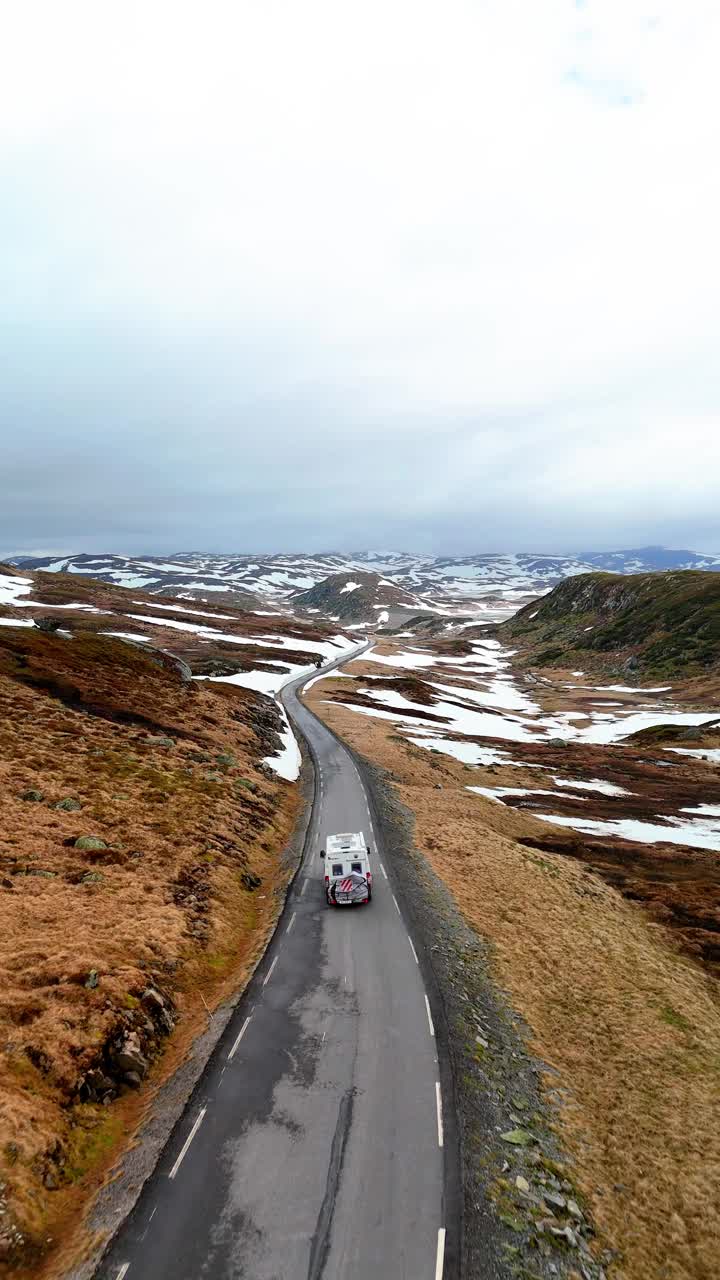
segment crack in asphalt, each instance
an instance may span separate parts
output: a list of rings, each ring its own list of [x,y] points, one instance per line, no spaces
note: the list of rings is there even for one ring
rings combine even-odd
[[[312,1238],[307,1280],[322,1280],[329,1250],[331,1225],[347,1142],[352,1121],[353,1099],[353,1090],[348,1090],[344,1094],[340,1102],[336,1127],[332,1142],[325,1194],[320,1209],[314,1234]]]

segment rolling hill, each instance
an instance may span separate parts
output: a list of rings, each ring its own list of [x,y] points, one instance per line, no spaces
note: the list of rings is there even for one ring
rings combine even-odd
[[[332,575],[310,589],[292,597],[292,607],[323,614],[339,621],[353,624],[364,623],[388,623],[391,614],[398,610],[411,611],[416,614],[423,609],[423,601],[418,595],[414,594],[373,572],[357,571]]]
[[[502,637],[521,645],[525,661],[536,665],[577,666],[592,661],[608,669],[637,673],[638,678],[684,678],[711,673],[720,665],[720,577],[714,571],[686,570],[624,576],[606,573],[577,576],[558,585],[543,600],[527,606],[499,628]]]

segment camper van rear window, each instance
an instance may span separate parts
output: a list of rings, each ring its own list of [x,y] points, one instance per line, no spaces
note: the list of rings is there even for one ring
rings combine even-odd
[[[332,865],[332,875],[342,875],[343,871],[342,863],[337,863]]]

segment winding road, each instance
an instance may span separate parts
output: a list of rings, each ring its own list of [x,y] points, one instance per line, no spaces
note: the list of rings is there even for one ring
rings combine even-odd
[[[315,797],[304,859],[291,888],[281,921],[260,967],[233,1016],[130,1219],[121,1230],[96,1275],[102,1280],[315,1280],[441,1280],[445,1261],[444,1126],[435,1030],[418,960],[388,873],[388,852],[379,846],[364,786],[351,755],[297,697],[305,676],[286,686],[281,696],[289,716],[310,744],[316,767]],[[326,835],[343,830],[364,830],[374,856],[373,903],[363,908],[330,910],[324,905],[322,847]]]

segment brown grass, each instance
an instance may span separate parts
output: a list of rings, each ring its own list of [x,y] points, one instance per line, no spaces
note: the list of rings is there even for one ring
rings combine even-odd
[[[137,1094],[120,1085],[120,1097],[107,1106],[82,1101],[82,1081],[88,1070],[102,1064],[112,1037],[146,1021],[140,998],[149,984],[159,989],[180,1018],[166,1053],[158,1037],[150,1041],[157,1059],[146,1082],[153,1088],[179,1062],[207,1018],[202,996],[211,1009],[239,984],[263,944],[277,911],[277,892],[288,876],[279,858],[295,821],[299,802],[295,790],[258,767],[269,741],[251,725],[260,700],[248,691],[225,685],[187,684],[132,646],[92,635],[65,639],[32,630],[0,632],[0,782],[3,806],[0,848],[0,1180],[6,1185],[7,1209],[0,1217],[0,1264],[23,1276],[48,1253],[48,1240],[61,1240],[69,1258],[84,1206],[140,1119],[150,1093],[147,1085]],[[73,844],[82,834],[101,837],[107,848],[81,852]],[[52,807],[69,796],[83,807],[67,813]],[[261,886],[251,892],[243,876],[260,876]],[[41,802],[20,798],[32,788],[43,794]],[[160,736],[172,738],[174,747],[152,742]],[[98,985],[85,985],[94,969]]]
[[[416,815],[416,841],[470,923],[492,943],[496,977],[531,1029],[533,1050],[560,1075],[548,1079],[548,1089],[563,1090],[558,1128],[600,1232],[620,1255],[612,1274],[625,1280],[710,1280],[720,1256],[720,1015],[717,984],[678,951],[671,935],[579,863],[518,844],[518,838],[563,833],[523,812],[498,806],[463,789],[470,783],[484,781],[484,770],[471,771],[446,756],[435,756],[400,739],[393,723],[374,720],[327,701],[334,689],[345,698],[351,685],[327,680],[313,688],[308,701],[358,751],[392,772],[400,798]],[[543,774],[496,768],[488,785],[543,785]],[[352,671],[378,673],[369,663]]]

